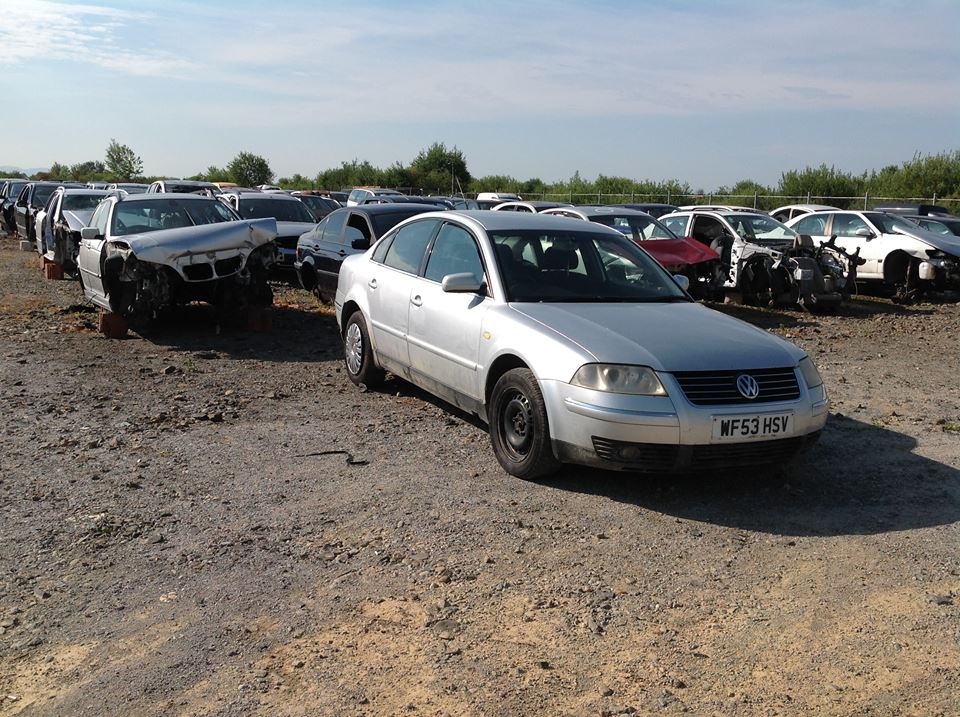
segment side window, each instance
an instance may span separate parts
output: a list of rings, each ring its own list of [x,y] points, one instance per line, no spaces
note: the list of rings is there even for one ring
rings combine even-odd
[[[481,280],[484,274],[483,266],[474,236],[462,227],[446,223],[441,228],[433,245],[426,268],[425,278],[440,283],[445,275],[460,273],[469,273]]]
[[[679,236],[686,236],[687,232],[686,231],[687,219],[684,217],[673,217],[660,220],[674,233]]]
[[[91,221],[91,226],[95,226],[101,236],[106,236],[107,224],[111,207],[116,203],[113,202],[102,202],[95,211]]]
[[[814,236],[826,236],[826,217],[822,216],[806,216],[794,225],[794,230],[799,234]]]
[[[385,265],[409,273],[417,274],[421,264],[428,244],[438,224],[438,220],[428,219],[407,224],[397,232],[386,253],[384,260]]]
[[[344,237],[344,243],[349,247],[354,240],[365,240],[369,243],[372,238],[368,223],[363,215],[351,213],[347,223],[347,228]]]
[[[380,263],[384,263],[384,258],[393,240],[394,236],[395,235],[391,234],[383,237],[377,243],[371,256],[371,260]]]
[[[323,231],[322,237],[319,237],[320,240],[329,243],[339,243],[342,230],[346,220],[346,211],[339,213],[332,213],[326,219],[326,226]]]
[[[859,229],[870,229],[865,221],[855,214],[835,214],[833,219],[832,234],[842,237],[854,237]]]
[[[725,232],[722,223],[715,218],[706,216],[696,216],[693,221],[692,236],[698,241],[709,246],[716,240],[722,237]]]

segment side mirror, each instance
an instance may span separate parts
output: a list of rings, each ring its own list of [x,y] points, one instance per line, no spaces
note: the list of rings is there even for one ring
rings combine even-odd
[[[445,275],[441,283],[442,290],[447,293],[479,293],[484,286],[483,280],[478,278],[473,274],[468,272]]]
[[[686,275],[678,274],[674,274],[673,278],[676,284],[685,292],[689,291],[690,282],[688,277]]]
[[[354,239],[351,243],[351,248],[358,250],[365,250],[369,249],[370,245],[370,241],[367,239]]]
[[[868,228],[863,227],[855,230],[855,236],[860,237],[867,239],[871,239],[875,236]]]
[[[80,233],[81,239],[86,240],[94,240],[100,236],[98,227],[82,227]]]

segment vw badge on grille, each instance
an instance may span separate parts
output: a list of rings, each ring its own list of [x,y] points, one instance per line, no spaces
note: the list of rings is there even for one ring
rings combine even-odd
[[[737,377],[736,382],[737,389],[744,398],[751,400],[757,398],[759,394],[759,385],[755,378],[746,374],[742,374]]]

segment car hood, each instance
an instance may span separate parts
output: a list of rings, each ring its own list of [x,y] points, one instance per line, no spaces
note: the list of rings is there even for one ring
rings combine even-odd
[[[88,210],[66,210],[62,212],[62,217],[68,226],[70,230],[77,231],[88,225],[94,211],[92,208]]]
[[[695,303],[513,303],[511,308],[578,345],[598,362],[644,365],[663,371],[735,370],[794,366],[804,355],[803,351],[786,341],[744,322]]]
[[[642,241],[638,244],[664,266],[691,265],[719,259],[720,255],[709,247],[690,237],[674,239],[654,239]]]
[[[940,250],[956,257],[960,257],[960,237],[953,238],[918,227],[915,231],[912,227],[909,231],[900,231],[887,235],[892,237],[903,236],[909,236],[925,243],[936,249]]]
[[[298,237],[304,233],[310,231],[317,223],[306,222],[284,221],[277,221],[276,223],[278,236],[289,237]]]
[[[235,249],[246,255],[258,247],[273,240],[277,234],[276,219],[263,219],[234,221],[162,230],[113,238],[113,242],[127,244],[139,260],[160,264],[166,264],[184,256]]]

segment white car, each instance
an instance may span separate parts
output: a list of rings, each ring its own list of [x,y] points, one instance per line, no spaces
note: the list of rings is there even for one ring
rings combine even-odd
[[[214,304],[225,319],[243,321],[248,309],[272,304],[272,292],[266,277],[275,257],[276,219],[241,220],[234,211],[218,200],[190,194],[146,194],[124,196],[112,195],[99,202],[88,227],[82,228],[78,260],[80,276],[86,298],[97,305],[143,326],[163,309],[196,300]]]
[[[690,236],[721,254],[722,271],[717,289],[721,295],[725,292],[737,292],[745,303],[759,305],[792,305],[798,303],[811,310],[831,309],[839,305],[849,293],[847,278],[849,272],[832,248],[805,247],[803,238],[796,232],[766,214],[735,209],[723,211],[686,211],[665,215],[659,220],[678,236]]]
[[[765,331],[694,302],[677,279],[619,231],[592,222],[540,214],[479,211],[422,213],[389,230],[368,252],[347,257],[342,266],[335,300],[338,324],[343,334],[347,374],[354,383],[375,386],[388,371],[487,421],[494,454],[506,472],[525,479],[545,475],[567,462],[618,470],[660,473],[783,464],[815,442],[829,414],[826,390],[813,362],[797,347]]]
[[[800,216],[817,211],[824,211],[835,210],[839,208],[828,205],[810,204],[792,204],[779,207],[769,212],[769,215],[781,222],[786,223],[795,217]]]
[[[902,217],[875,211],[858,211],[837,210],[813,212],[793,219],[787,225],[800,234],[810,236],[815,244],[822,244],[835,237],[835,244],[849,253],[858,252],[864,262],[857,272],[857,280],[884,284],[894,289],[894,301],[904,301],[916,298],[927,290],[942,290],[946,288],[960,288],[960,239],[929,231]]]

